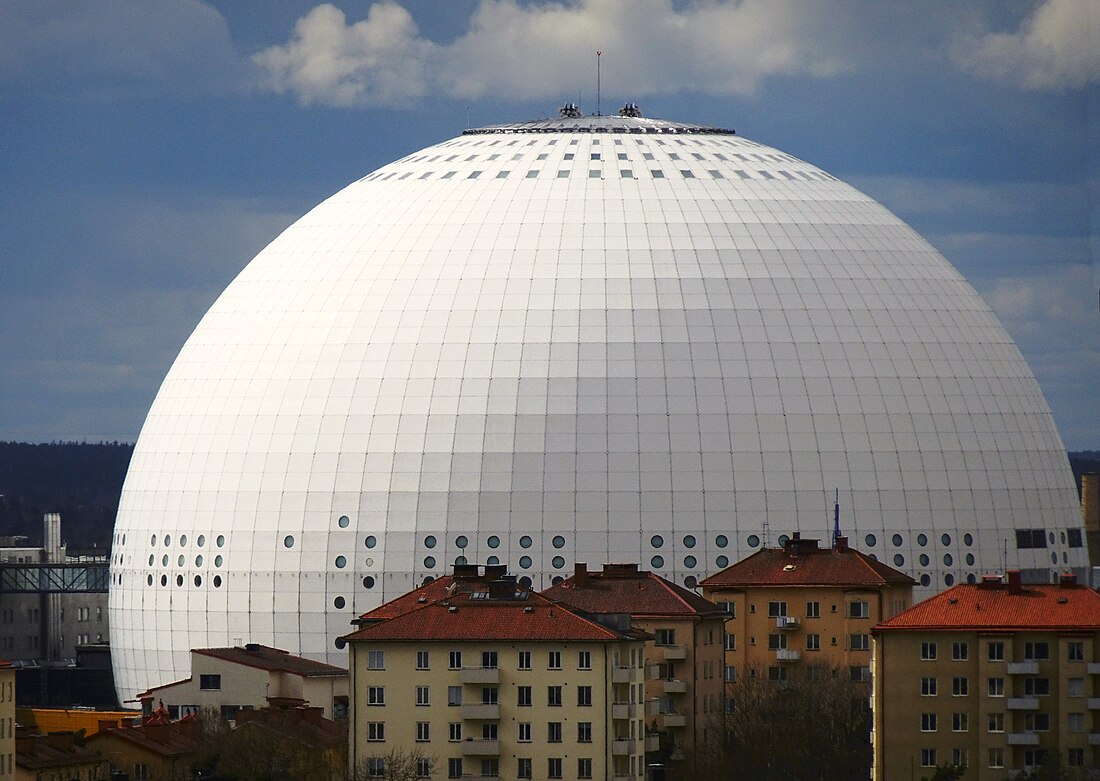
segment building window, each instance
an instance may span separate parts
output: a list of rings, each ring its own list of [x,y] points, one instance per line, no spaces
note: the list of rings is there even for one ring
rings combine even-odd
[[[416,706],[426,706],[430,705],[430,688],[427,686],[416,686]]]
[[[518,651],[518,669],[523,670],[529,670],[532,668],[531,661],[531,651]]]
[[[821,649],[820,640],[820,634],[807,634],[806,639],[806,649],[809,651],[817,651]]]
[[[367,704],[371,706],[381,706],[385,705],[385,691],[384,687],[376,686],[372,686],[367,688]]]
[[[1047,538],[1043,529],[1015,529],[1017,549],[1026,549],[1047,548]]]
[[[988,766],[991,768],[1004,768],[1004,752],[1003,748],[990,748],[988,751]]]
[[[462,741],[462,722],[451,722],[449,725],[449,741],[454,742]]]
[[[1024,658],[1028,660],[1045,660],[1049,659],[1049,642],[1025,642]]]
[[[561,651],[549,651],[548,656],[547,669],[554,670],[561,670]]]
[[[429,778],[432,771],[433,760],[430,758],[418,757],[416,760],[416,766],[415,773],[417,778]]]
[[[865,601],[848,602],[848,618],[869,618],[870,616],[869,603]]]
[[[922,696],[937,696],[937,679],[934,677],[923,677],[921,680],[921,692]]]
[[[591,651],[580,651],[578,654],[578,670],[592,670],[591,657]]]
[[[532,686],[519,686],[517,689],[517,706],[522,707],[528,707],[532,706]]]
[[[935,732],[937,729],[937,713],[921,713],[921,732]]]
[[[1004,697],[1004,678],[988,678],[988,696],[993,697]]]
[[[1072,733],[1081,733],[1085,731],[1084,724],[1084,713],[1067,713],[1068,731]]]
[[[531,723],[527,722],[520,722],[518,725],[518,742],[531,742],[532,740]]]
[[[1069,748],[1067,751],[1067,764],[1072,767],[1083,767],[1085,763],[1085,752],[1083,748]]]
[[[558,685],[548,686],[547,693],[548,697],[547,704],[551,707],[558,707],[562,706],[562,686]]]
[[[955,661],[966,661],[969,657],[969,648],[967,642],[954,642],[952,645],[952,659]]]
[[[562,722],[548,722],[548,737],[547,739],[549,743],[562,743]]]
[[[999,733],[1004,732],[1004,714],[1000,712],[988,713],[988,731],[992,733]]]
[[[463,774],[463,762],[462,758],[448,758],[448,778],[455,778],[453,779],[461,778]]]
[[[1084,678],[1069,678],[1067,681],[1067,696],[1072,697],[1080,697],[1084,696]]]
[[[1000,641],[994,641],[988,643],[987,650],[987,657],[989,661],[1004,661],[1004,642]]]
[[[592,705],[592,686],[579,686],[577,689],[578,700],[577,705],[583,707]]]
[[[384,650],[369,650],[367,653],[367,669],[372,670],[380,670],[385,669],[384,658]]]
[[[768,668],[768,677],[769,681],[778,682],[782,682],[787,680],[787,670],[783,667],[773,666]]]
[[[482,660],[481,665],[482,669],[498,669],[498,653],[495,651],[483,651],[481,656]]]
[[[806,605],[806,618],[820,618],[820,603],[817,601],[809,601]]]
[[[787,615],[787,603],[784,601],[772,601],[768,603],[768,617],[779,617]]]
[[[1049,756],[1049,751],[1045,749],[1029,749],[1024,751],[1024,765],[1026,768],[1035,767],[1044,764],[1047,760]]]
[[[675,629],[662,628],[654,630],[655,642],[656,646],[670,646],[675,645],[676,641],[675,636]]]
[[[968,714],[964,712],[956,712],[952,714],[952,731],[957,732],[967,732],[969,727]]]
[[[499,691],[498,687],[493,686],[491,687],[482,687],[482,704],[491,704],[493,705],[498,704]]]
[[[149,777],[149,772],[148,765],[144,763],[135,763],[133,776],[135,781],[148,781]]]
[[[430,742],[430,723],[425,721],[416,722],[416,742]]]
[[[921,660],[935,660],[937,657],[937,647],[935,642],[921,642]]]
[[[562,778],[562,758],[548,758],[548,768],[547,772],[548,778],[554,779],[558,779]]]
[[[383,742],[385,739],[385,722],[367,722],[367,738],[368,742]]]
[[[867,682],[871,679],[869,666],[850,666],[850,680],[858,682]]]
[[[953,696],[966,696],[969,694],[968,687],[968,678],[964,677],[954,677],[952,683],[952,692]]]
[[[462,652],[457,650],[453,650],[449,652],[449,670],[457,670],[462,668]]]
[[[578,743],[592,743],[592,722],[577,722],[578,732],[577,739]]]
[[[385,759],[380,757],[369,757],[367,761],[366,773],[369,778],[380,778],[384,777],[385,771]]]
[[[1067,529],[1068,547],[1073,548],[1079,548],[1083,547],[1083,537],[1082,530],[1080,527]]]
[[[200,674],[200,690],[209,691],[216,691],[221,689],[221,674]]]
[[[481,761],[481,778],[496,778],[499,774],[499,759],[495,757],[490,758],[483,758]]]
[[[936,749],[930,748],[923,748],[920,750],[921,764],[922,767],[935,767],[937,763],[936,760]]]
[[[1045,732],[1050,730],[1050,713],[1037,712],[1035,713],[1025,713],[1025,730],[1029,732]]]
[[[429,670],[429,651],[425,650],[416,651],[416,670]]]
[[[521,779],[529,779],[533,778],[533,763],[531,758],[517,758],[517,777]]]
[[[865,651],[870,650],[870,636],[866,634],[851,634],[849,637],[849,644],[850,650]]]
[[[959,767],[966,767],[968,764],[968,750],[961,748],[952,748],[952,765]]]
[[[736,635],[729,633],[724,633],[724,649],[727,651],[732,651],[736,650]]]
[[[578,758],[578,766],[577,777],[580,779],[592,779],[592,758]]]
[[[460,706],[462,703],[462,686],[448,686],[448,706]]]
[[[1048,678],[1027,678],[1024,682],[1025,695],[1030,696],[1048,696],[1050,693],[1050,682]]]
[[[1084,661],[1084,643],[1081,641],[1070,641],[1067,645],[1067,655],[1068,661]]]
[[[768,634],[768,644],[769,650],[778,650],[787,648],[787,638],[785,634]]]

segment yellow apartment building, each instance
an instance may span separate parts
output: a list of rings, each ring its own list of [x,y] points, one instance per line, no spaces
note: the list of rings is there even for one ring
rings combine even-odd
[[[876,672],[874,679],[874,780],[907,781],[930,775],[939,764],[967,765],[967,781],[1000,781],[1054,759],[1071,772],[1100,768],[1100,594],[1077,584],[1071,574],[1052,585],[1022,585],[1019,572],[1009,572],[1006,581],[990,575],[979,583],[954,586],[873,628]]]
[[[723,606],[730,615],[726,623],[724,678],[732,683],[740,675],[764,675],[777,682],[797,674],[817,675],[830,668],[844,670],[855,681],[871,681],[871,627],[911,606],[914,579],[848,546],[845,537],[838,537],[831,548],[820,548],[817,540],[802,538],[796,533],[778,548],[764,548],[700,582],[706,598]]]
[[[11,663],[6,660],[0,660],[0,778],[12,777],[14,773],[14,761],[16,746],[15,738],[16,710],[15,687],[15,671]]]
[[[396,756],[415,762],[420,777],[436,779],[641,779],[645,774],[644,635],[629,628],[607,626],[517,587],[514,579],[482,580],[475,576],[453,579],[413,593],[391,612],[385,606],[362,617],[361,628],[347,636],[351,682],[349,766],[370,775],[384,774],[386,761]]]
[[[640,570],[637,564],[605,564],[599,572],[588,572],[586,564],[577,563],[572,577],[542,592],[543,596],[591,615],[629,615],[633,627],[653,637],[645,643],[646,688],[647,764],[675,766],[691,752],[706,751],[709,743],[722,737],[714,732],[712,714],[720,713],[723,706],[723,634],[726,617],[725,610],[691,591],[646,570]]]

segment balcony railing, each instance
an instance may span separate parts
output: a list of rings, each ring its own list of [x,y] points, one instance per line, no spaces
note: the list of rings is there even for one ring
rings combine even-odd
[[[775,621],[777,629],[786,630],[790,630],[797,629],[799,625],[799,621],[796,617],[788,616],[777,616]]]
[[[665,729],[683,727],[686,725],[686,715],[679,713],[665,713],[658,716],[660,726]]]
[[[1094,733],[1089,733],[1087,737],[1088,739],[1088,744],[1091,746],[1100,746],[1100,733]]]
[[[467,667],[460,670],[459,675],[460,681],[464,684],[499,684],[500,678],[500,672],[498,668]]]
[[[499,704],[493,703],[479,703],[475,704],[465,704],[460,706],[461,719],[476,720],[496,720],[500,718],[500,708]]]
[[[1023,661],[1021,662],[1011,662],[1007,664],[1007,673],[1011,675],[1037,675],[1039,671],[1039,665],[1037,661]]]
[[[660,738],[659,734],[649,734],[645,736],[644,743],[645,752],[648,753],[657,752],[660,748]]]
[[[686,646],[682,645],[668,645],[664,646],[657,646],[663,650],[663,656],[664,660],[682,660],[686,659],[687,653]]]
[[[630,739],[621,739],[617,738],[612,741],[612,756],[627,756],[637,754],[638,750],[637,741]]]
[[[466,739],[462,744],[462,753],[466,756],[495,756],[500,754],[500,741],[497,739]]]
[[[1087,665],[1087,670],[1088,674],[1093,675],[1100,674],[1100,662],[1089,662]]]
[[[1016,697],[1007,699],[1006,704],[1007,709],[1012,710],[1036,710],[1039,706],[1039,701],[1037,697]]]
[[[1008,733],[1006,739],[1008,745],[1025,746],[1034,746],[1039,744],[1039,734],[1032,732],[1024,732],[1022,733]]]
[[[1100,710],[1100,697],[1091,697],[1087,699],[1087,708],[1090,710]]]
[[[617,666],[612,668],[612,683],[633,683],[636,679],[638,671],[636,667],[625,667]]]
[[[667,694],[681,694],[686,693],[687,689],[686,681],[674,679],[665,679],[663,682],[663,691]]]
[[[622,719],[635,719],[639,714],[639,707],[637,703],[631,703],[617,702],[612,704],[612,718],[617,720]]]
[[[787,649],[781,648],[776,650],[776,657],[779,662],[797,662],[800,658],[800,651],[793,649]]]

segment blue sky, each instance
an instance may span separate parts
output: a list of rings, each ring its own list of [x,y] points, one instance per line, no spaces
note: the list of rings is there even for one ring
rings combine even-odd
[[[474,125],[552,115],[568,99],[595,110],[594,52],[602,49],[603,111],[636,100],[646,115],[721,125],[815,163],[880,200],[940,249],[978,289],[1014,337],[1038,377],[1069,449],[1100,449],[1100,319],[1098,315],[1100,190],[1100,4],[1092,0],[911,0],[906,2],[795,0],[575,0],[553,3],[482,0],[366,2],[143,0],[0,0],[0,440],[133,440],[170,362],[208,306],[251,257],[312,205],[378,166]]]

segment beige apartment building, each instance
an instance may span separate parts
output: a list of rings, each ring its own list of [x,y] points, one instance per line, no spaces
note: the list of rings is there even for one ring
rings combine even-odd
[[[724,678],[731,682],[741,675],[766,675],[770,680],[783,681],[796,674],[819,675],[829,668],[843,670],[855,681],[871,681],[871,627],[911,605],[914,579],[848,546],[846,537],[838,537],[831,548],[820,548],[817,540],[803,538],[797,533],[779,548],[764,548],[700,582],[705,597],[723,606],[731,616],[726,623]]]
[[[1070,574],[1054,585],[1022,585],[1019,572],[1009,572],[1006,580],[990,575],[979,583],[955,586],[875,626],[874,727],[874,780],[901,781],[930,775],[936,766],[948,763],[967,766],[966,779],[973,781],[1000,781],[1054,759],[1071,772],[1100,768],[1100,594],[1077,584]]]
[[[723,708],[723,633],[727,615],[724,609],[696,594],[634,564],[605,564],[601,571],[589,572],[585,564],[577,563],[574,576],[542,592],[542,596],[592,615],[629,615],[633,627],[653,637],[645,644],[646,688],[646,722],[652,730],[647,736],[647,764],[676,766],[692,752],[706,751],[710,742],[722,740],[714,729],[714,718]]]
[[[413,761],[420,777],[438,779],[641,779],[645,773],[644,636],[628,627],[606,626],[516,586],[515,580],[507,577],[478,584],[478,577],[464,577],[458,589],[454,580],[434,587],[445,595],[437,600],[414,591],[412,610],[373,611],[362,619],[362,627],[348,636],[351,680],[349,767],[374,775],[384,774],[386,761],[396,756]]]
[[[234,720],[238,711],[264,708],[270,705],[283,707],[301,705],[319,707],[325,719],[344,720],[347,714],[349,689],[348,670],[291,654],[286,651],[251,643],[239,647],[191,649],[191,676],[186,679],[152,688],[138,695],[145,716],[162,706],[172,719],[213,710],[228,720]]]

